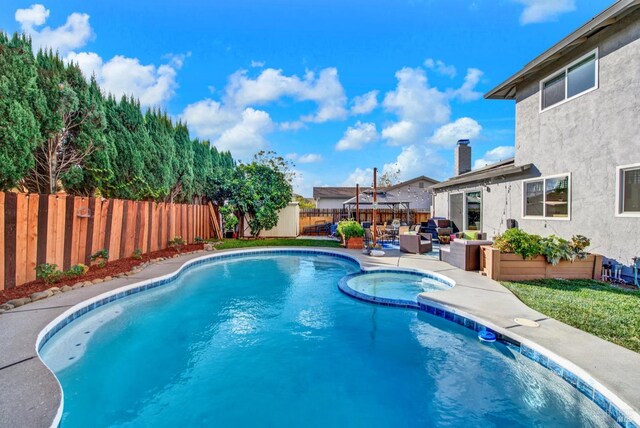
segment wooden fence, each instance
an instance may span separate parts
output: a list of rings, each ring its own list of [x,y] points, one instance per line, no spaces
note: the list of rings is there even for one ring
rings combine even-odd
[[[300,212],[300,228],[301,234],[305,227],[313,225],[322,222],[328,222],[335,223],[350,216],[348,210],[342,209],[302,209]],[[376,213],[376,223],[380,224],[386,222],[390,222],[395,218],[405,222],[407,218],[407,210],[378,209]],[[424,221],[428,221],[431,216],[429,210],[420,210],[412,209],[408,211],[411,224],[416,224]],[[361,222],[373,222],[373,209],[360,209],[359,213]],[[355,217],[355,210],[351,210],[351,217]]]
[[[209,238],[215,233],[212,219],[218,217],[212,206],[200,205],[176,204],[53,195],[0,193],[0,289],[7,289],[35,280],[35,267],[44,263],[56,264],[58,268],[66,270],[72,265],[81,263],[89,265],[90,255],[105,247],[109,253],[109,260],[131,257],[136,249],[146,253],[167,248],[169,240],[178,235],[191,244],[196,237]]]

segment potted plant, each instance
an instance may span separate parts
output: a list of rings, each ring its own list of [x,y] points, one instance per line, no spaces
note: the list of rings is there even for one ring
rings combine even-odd
[[[225,233],[225,238],[234,238],[236,237],[235,233],[235,229],[238,223],[238,219],[234,213],[232,207],[228,205],[226,205],[222,207],[221,206],[220,211],[222,215]]]
[[[344,220],[340,222],[339,221],[337,231],[342,236],[345,247],[349,249],[363,249],[363,244],[364,228],[360,224],[354,220]]]

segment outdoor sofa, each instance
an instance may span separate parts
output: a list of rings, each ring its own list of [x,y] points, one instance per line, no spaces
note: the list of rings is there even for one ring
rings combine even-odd
[[[440,245],[440,260],[458,268],[469,271],[475,271],[480,269],[480,246],[485,245],[491,245],[493,241],[487,240],[480,240],[456,239],[448,245]]]

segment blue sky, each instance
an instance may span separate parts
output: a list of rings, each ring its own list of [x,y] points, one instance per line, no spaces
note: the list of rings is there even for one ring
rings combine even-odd
[[[369,184],[373,166],[407,180],[421,174],[443,180],[452,174],[453,148],[458,138],[471,138],[475,166],[512,156],[514,140],[514,101],[483,100],[482,95],[518,70],[530,60],[608,6],[612,0],[476,0],[314,1],[288,0],[211,2],[186,0],[178,2],[135,0],[30,2],[6,0],[0,14],[0,28],[7,32],[24,31],[32,34],[36,46],[54,46],[66,59],[77,61],[86,74],[95,73],[105,91],[136,95],[145,106],[160,105],[176,118],[187,120],[193,136],[209,139],[219,148],[231,151],[237,159],[248,160],[259,149],[273,150],[293,161],[297,173],[294,190],[310,197],[313,186]]]

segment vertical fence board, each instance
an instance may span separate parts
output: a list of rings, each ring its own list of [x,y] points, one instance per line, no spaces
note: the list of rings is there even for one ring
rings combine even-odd
[[[147,221],[147,225],[146,232],[147,236],[146,243],[146,248],[145,252],[148,253],[152,251],[153,234],[153,230],[154,210],[155,203],[151,202],[146,203],[147,217],[148,215]]]
[[[93,251],[92,250],[92,254],[102,249],[108,249],[109,241],[109,235],[107,232],[108,227],[110,232],[110,212],[112,212],[113,201],[107,200],[102,200],[100,208],[100,229],[98,238],[98,242]]]
[[[72,263],[73,265],[85,262],[87,245],[87,239],[89,224],[88,209],[89,211],[89,199],[84,197],[80,198],[76,198],[74,217],[74,223],[78,226],[74,231],[74,237],[78,240],[74,243],[75,253],[72,257]]]
[[[84,256],[81,262],[86,265],[89,265],[91,252],[93,245],[95,232],[96,228],[96,224],[98,217],[96,214],[96,206],[99,202],[94,198],[88,198],[88,215],[90,216],[87,220],[87,234],[85,244],[85,249]]]
[[[40,221],[38,213],[41,207],[39,205],[39,196],[36,194],[30,194],[28,200],[27,231],[27,236],[26,275],[25,282],[36,280],[35,267],[37,266],[38,244],[39,232],[38,230]]]
[[[62,269],[66,270],[70,267],[73,248],[73,244],[75,209],[75,198],[72,196],[67,196],[64,216],[65,222],[64,226],[63,253],[63,262]]]
[[[57,232],[55,252],[55,263],[61,270],[64,262],[65,238],[66,208],[67,203],[67,199],[64,197],[56,196],[57,205],[56,222],[56,228]]]
[[[119,257],[121,236],[123,219],[123,200],[112,200],[113,206],[111,212],[110,231],[108,239],[109,239],[109,261],[115,260]]]
[[[25,194],[17,194],[16,207],[16,273],[15,277],[16,281],[16,285],[26,282],[27,256],[27,231],[28,223],[27,221],[29,197]]]
[[[37,241],[37,245],[36,266],[47,262],[47,247],[49,239],[48,221],[49,213],[49,198],[46,194],[38,197],[39,200],[37,228],[37,233],[38,237]]]
[[[187,208],[185,204],[181,204],[181,226],[182,230],[181,235],[188,243],[188,231],[186,226],[187,218]]]
[[[158,250],[161,249],[161,240],[163,235],[163,231],[166,226],[165,225],[164,207],[165,203],[159,203],[156,207],[156,213],[158,221],[156,227],[155,243],[154,250]]]
[[[17,197],[15,193],[7,193],[5,199],[5,211],[4,215],[5,225],[5,239],[4,243],[5,249],[5,257],[4,261],[5,271],[5,289],[15,288],[16,282],[16,213]]]
[[[58,244],[57,235],[57,222],[58,202],[58,198],[54,195],[49,195],[48,200],[48,209],[47,224],[48,236],[46,246],[46,253],[45,262],[50,263],[54,263],[56,259],[56,249]]]
[[[3,290],[5,287],[5,268],[4,264],[5,256],[5,223],[4,219],[5,215],[5,194],[0,192],[0,290]]]

